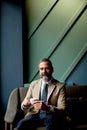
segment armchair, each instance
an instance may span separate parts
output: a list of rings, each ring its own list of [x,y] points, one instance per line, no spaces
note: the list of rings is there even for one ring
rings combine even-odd
[[[69,130],[85,130],[83,129],[87,130],[87,85],[79,86],[75,85],[77,86],[72,85],[74,86],[66,86],[66,94],[67,98],[66,103],[67,103],[66,114],[67,128]],[[26,112],[25,114],[21,109],[21,103],[23,100],[27,92],[28,88],[29,87],[18,87],[20,88],[15,88],[11,93],[9,98],[7,108],[4,119],[5,123],[5,130],[16,130],[16,126],[18,121],[25,116]],[[45,130],[45,127],[40,127],[38,128],[36,129],[38,130]]]

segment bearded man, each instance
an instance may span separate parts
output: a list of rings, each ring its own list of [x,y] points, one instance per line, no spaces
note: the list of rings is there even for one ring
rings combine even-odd
[[[65,87],[64,83],[59,82],[58,80],[54,79],[52,75],[54,70],[53,67],[52,63],[49,59],[45,58],[41,60],[40,59],[39,68],[39,73],[41,78],[37,80],[33,81],[32,81],[30,85],[27,93],[21,105],[21,107],[23,111],[27,111],[28,113],[26,117],[24,119],[20,120],[17,126],[17,130],[25,130],[23,129],[30,130],[37,130],[35,129],[39,126],[45,126],[46,130],[60,130],[65,129],[64,126],[65,128],[64,121],[65,123],[65,118],[66,100],[66,96]],[[45,87],[45,91],[44,89]]]

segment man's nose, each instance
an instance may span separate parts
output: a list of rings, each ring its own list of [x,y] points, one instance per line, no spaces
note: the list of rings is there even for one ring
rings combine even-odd
[[[43,69],[43,72],[46,72],[46,69]]]

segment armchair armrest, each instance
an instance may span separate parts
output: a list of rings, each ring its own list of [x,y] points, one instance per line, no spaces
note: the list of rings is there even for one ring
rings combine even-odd
[[[11,93],[8,100],[7,108],[4,119],[5,123],[5,130],[13,130],[16,126],[19,120],[25,116],[25,114],[21,109],[21,103],[24,98],[25,95],[27,91],[27,88],[21,87],[19,88],[15,88]]]
[[[18,88],[17,88],[13,90],[10,95],[8,102],[6,113],[4,118],[5,122],[12,123],[14,120],[17,113],[18,105]]]

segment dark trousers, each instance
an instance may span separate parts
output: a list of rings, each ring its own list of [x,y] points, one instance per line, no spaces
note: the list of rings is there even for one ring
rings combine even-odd
[[[39,126],[45,126],[46,130],[59,130],[57,129],[61,130],[65,130],[63,129],[64,125],[64,120],[63,119],[59,117],[57,113],[46,113],[46,117],[45,118],[41,118],[39,115],[39,113],[37,114],[30,115],[23,119],[19,121],[18,126],[17,124],[17,129],[15,130],[26,130],[24,129],[29,130],[37,130],[35,129]]]

